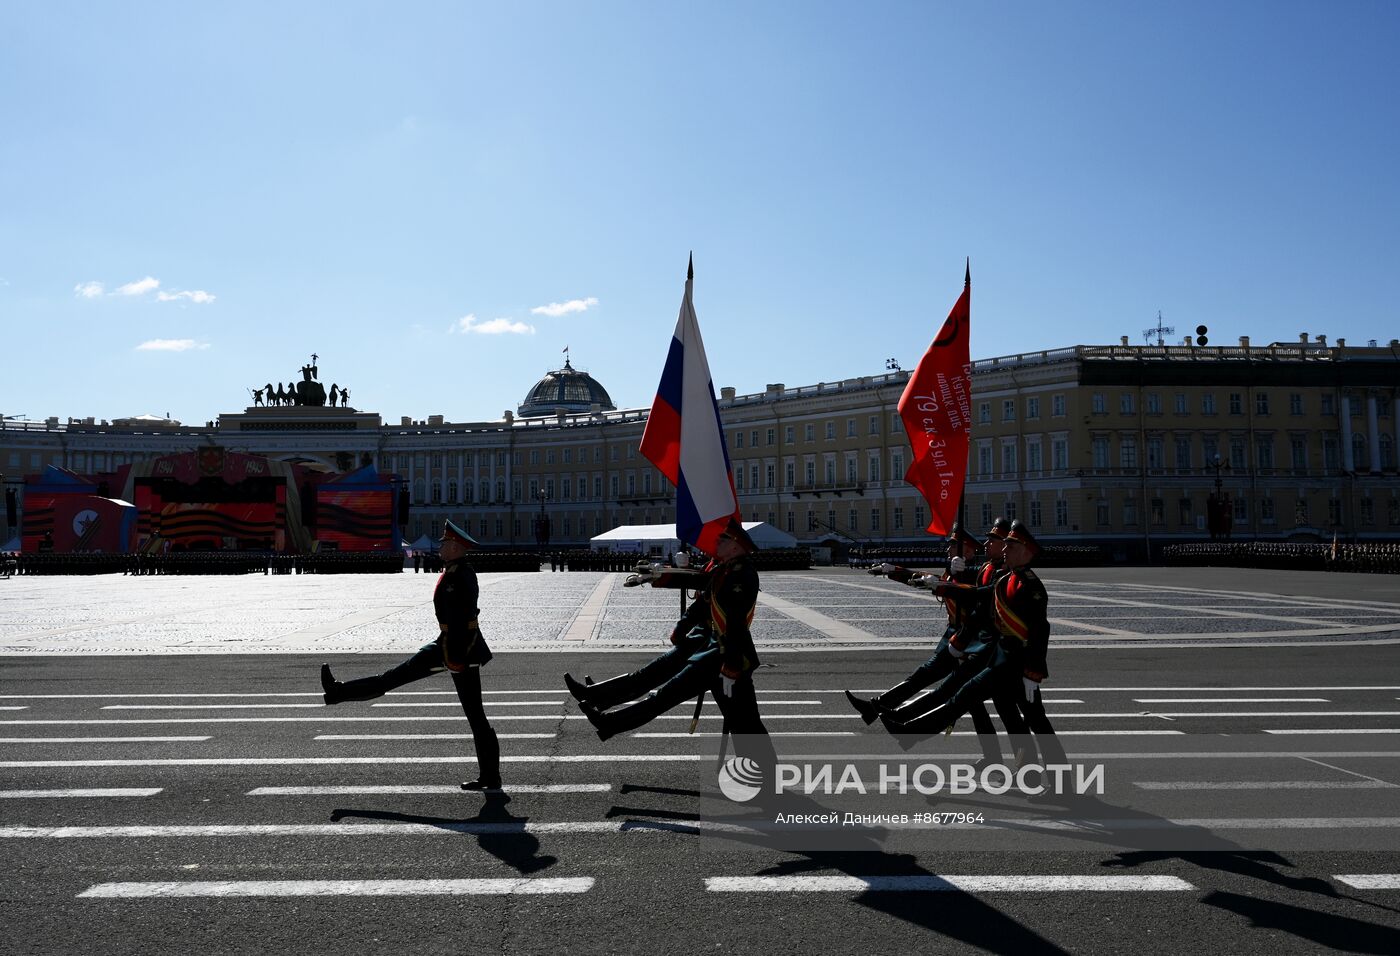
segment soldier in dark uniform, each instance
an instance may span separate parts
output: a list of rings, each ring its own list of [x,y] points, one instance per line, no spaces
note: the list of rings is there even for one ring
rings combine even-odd
[[[669,635],[670,649],[632,672],[595,683],[587,676],[582,684],[569,673],[564,674],[564,682],[571,695],[581,704],[588,704],[597,710],[604,711],[635,699],[667,682],[681,672],[692,657],[705,649],[711,642],[710,613],[710,589],[715,562],[702,571],[665,572],[654,568],[644,573],[630,575],[625,586],[651,583],[653,587],[694,587],[697,593],[690,605],[673,627]]]
[[[998,637],[985,666],[962,684],[951,695],[934,693],[922,713],[881,716],[885,726],[895,734],[934,734],[948,727],[975,702],[1022,684],[1023,695],[1029,683],[1039,683],[1029,675],[1038,674],[1041,679],[1048,673],[1045,664],[1049,633],[1046,590],[1029,565],[1040,549],[1029,529],[1018,520],[1012,522],[1006,538],[1005,560],[1007,572],[999,576],[991,587],[993,621]],[[941,581],[936,587],[938,591],[950,590],[954,586]],[[1020,730],[1008,728],[1014,739]],[[1048,728],[1048,718],[1041,726]],[[1033,700],[1038,694],[1027,694]]]
[[[846,690],[846,697],[868,725],[884,714],[900,717],[899,707],[920,691],[948,677],[961,667],[967,668],[963,676],[971,677],[987,648],[985,630],[990,620],[990,595],[980,598],[975,584],[990,584],[1001,568],[1001,545],[1011,523],[998,517],[987,534],[987,560],[979,569],[968,564],[974,558],[978,541],[957,523],[948,538],[948,568],[939,580],[963,586],[941,595],[947,612],[947,625],[932,657],[900,683],[867,701]],[[968,707],[986,763],[1000,760],[995,728],[981,699]],[[1013,696],[1000,693],[993,698],[1009,734],[1025,730]],[[931,577],[905,568],[882,564],[878,569],[892,579],[916,586],[931,587]],[[914,716],[908,711],[920,708],[921,701],[904,708],[903,716]]]
[[[607,710],[587,699],[579,704],[602,740],[637,728],[678,705],[710,689],[724,717],[726,731],[752,746],[754,737],[768,738],[759,713],[751,675],[760,663],[750,630],[759,590],[759,577],[748,555],[758,549],[739,523],[733,520],[717,540],[715,557],[718,563],[712,572],[705,600],[696,600],[697,617],[707,617],[708,635],[704,648],[686,659],[681,669],[646,698],[619,709]],[[771,747],[752,755],[761,760],[771,755]],[[736,750],[742,750],[747,744],[736,742]]]
[[[321,680],[326,705],[349,701],[363,701],[376,698],[395,688],[444,670],[450,671],[459,699],[470,725],[478,759],[478,778],[462,783],[464,791],[500,788],[499,743],[484,711],[479,671],[493,656],[477,625],[479,588],[474,569],[462,559],[478,542],[451,521],[446,521],[439,548],[446,564],[434,592],[434,606],[440,633],[407,660],[380,675],[342,682],[334,679],[328,664],[321,665]]]

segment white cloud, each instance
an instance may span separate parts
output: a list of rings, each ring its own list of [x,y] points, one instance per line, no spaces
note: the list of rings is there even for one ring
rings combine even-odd
[[[497,318],[484,322],[478,321],[473,313],[459,319],[451,330],[464,334],[471,333],[488,335],[509,334],[535,334],[534,326],[507,318]]]
[[[77,285],[73,288],[76,296],[84,298],[97,298],[103,295],[104,289],[103,283],[98,281],[88,281]]]
[[[113,291],[112,295],[133,296],[139,296],[158,288],[160,284],[159,280],[148,276],[140,280],[122,285]]]
[[[590,307],[598,305],[599,301],[596,297],[588,297],[583,299],[576,299],[561,303],[552,303],[531,309],[531,314],[543,315],[551,317],[557,317],[572,313],[585,311]]]
[[[157,293],[157,301],[167,301],[188,300],[197,304],[206,304],[214,301],[216,296],[202,290],[189,290],[170,293],[161,291]]]
[[[136,350],[153,351],[164,351],[181,352],[189,350],[201,350],[210,348],[209,343],[199,343],[191,339],[152,339],[135,346]]]

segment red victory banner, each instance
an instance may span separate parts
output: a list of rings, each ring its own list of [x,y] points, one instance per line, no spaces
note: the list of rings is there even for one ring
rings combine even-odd
[[[914,455],[904,478],[918,489],[930,506],[932,519],[926,530],[934,535],[947,535],[956,519],[965,481],[970,439],[970,262],[965,275],[965,288],[909,380],[897,406]]]

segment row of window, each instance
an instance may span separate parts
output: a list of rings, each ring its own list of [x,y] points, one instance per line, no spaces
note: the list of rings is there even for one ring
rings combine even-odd
[[[1149,415],[1159,415],[1163,413],[1162,395],[1154,392],[1143,393],[1143,412]],[[1137,415],[1136,391],[1119,392],[1118,412],[1124,415]],[[1254,391],[1254,415],[1267,416],[1271,414],[1271,397],[1269,391]],[[1306,414],[1304,394],[1292,391],[1288,396],[1288,413],[1296,417]],[[1245,399],[1243,392],[1228,392],[1227,396],[1228,414],[1243,415]],[[1216,395],[1212,391],[1200,394],[1200,414],[1217,415]],[[1104,392],[1093,392],[1091,396],[1091,411],[1095,414],[1107,414],[1108,400]],[[1335,415],[1335,395],[1323,392],[1320,396],[1320,413],[1325,416]],[[1388,418],[1391,413],[1391,401],[1388,396],[1376,395],[1375,400],[1377,417]],[[1174,393],[1174,412],[1179,415],[1190,414],[1188,395],[1184,393]],[[1361,417],[1363,405],[1361,396],[1347,396],[1348,412],[1351,417]],[[1003,421],[1014,420],[1015,406],[1013,401],[1006,399],[1003,403]],[[990,422],[990,403],[983,402],[981,411],[983,423]],[[1028,398],[1027,418],[1037,417],[1031,411],[1032,404],[1038,408],[1038,399]]]
[[[732,431],[732,447],[738,449],[776,446],[777,440],[777,427],[769,427],[765,429],[736,429]],[[834,419],[822,423],[824,439],[829,441],[837,438],[838,424]],[[803,425],[803,441],[809,443],[817,441],[817,423],[810,422]],[[867,435],[880,436],[880,415],[869,415],[867,419]],[[845,420],[845,438],[858,438],[858,418],[850,417]],[[796,444],[797,425],[786,425],[783,430],[783,444],[788,445]],[[890,433],[901,434],[902,424],[897,412],[890,415]],[[759,445],[762,437],[763,445]]]
[[[1204,435],[1201,439],[1203,467],[1213,468],[1218,454],[1223,465],[1238,471],[1247,470],[1251,465],[1264,471],[1278,467],[1275,456],[1275,438],[1271,435],[1254,435],[1252,459],[1246,438],[1230,437],[1223,456],[1216,436]],[[1367,436],[1354,432],[1351,439],[1352,469],[1364,469],[1374,466],[1383,469],[1395,468],[1395,441],[1389,434],[1382,433],[1378,440],[1376,461],[1371,461]],[[1290,468],[1305,472],[1309,467],[1309,443],[1306,435],[1291,435],[1288,442]],[[1092,465],[1096,470],[1114,467],[1110,436],[1096,435],[1091,438]],[[1336,471],[1343,466],[1340,440],[1334,433],[1322,436],[1322,465],[1325,470]],[[1119,435],[1117,467],[1131,470],[1138,467],[1138,438],[1133,435]],[[1152,436],[1146,440],[1146,467],[1150,469],[1166,469],[1166,441]],[[1194,469],[1191,438],[1183,437],[1175,440],[1175,467],[1179,470]],[[1016,444],[1002,444],[1004,473],[1015,473]],[[990,462],[990,445],[983,456],[979,446],[979,462]],[[1028,471],[1040,470],[1028,461]]]

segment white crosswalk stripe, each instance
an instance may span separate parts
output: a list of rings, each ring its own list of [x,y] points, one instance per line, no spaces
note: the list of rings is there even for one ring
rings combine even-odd
[[[0,790],[0,798],[23,799],[74,798],[116,798],[153,796],[162,792],[162,788],[96,788],[74,789],[22,790]]]
[[[310,880],[254,881],[128,882],[97,884],[80,893],[78,898],[99,899],[189,898],[199,897],[369,896],[488,895],[530,895],[586,893],[594,886],[594,879],[590,877],[567,878],[501,878],[414,880]]]
[[[1178,877],[1166,875],[960,875],[810,876],[764,876],[712,877],[705,880],[707,890],[720,893],[891,892],[960,892],[971,893],[994,892],[1174,892],[1195,890],[1192,884]]]
[[[1337,875],[1333,878],[1356,889],[1371,890],[1383,890],[1400,889],[1400,872],[1391,874],[1357,874]]]

